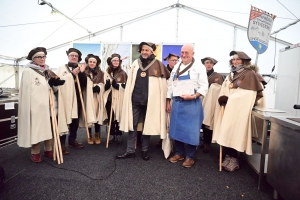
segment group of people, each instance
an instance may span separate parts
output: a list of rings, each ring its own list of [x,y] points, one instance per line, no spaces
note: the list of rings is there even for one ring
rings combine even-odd
[[[183,160],[182,166],[188,168],[194,165],[196,149],[200,142],[200,130],[203,130],[204,145],[200,145],[205,153],[210,153],[210,143],[215,142],[223,146],[225,154],[222,165],[225,170],[232,171],[239,169],[239,165],[237,151],[252,154],[251,143],[251,112],[252,108],[262,96],[264,80],[253,69],[250,58],[243,52],[235,51],[230,52],[230,73],[226,78],[214,71],[214,66],[217,62],[215,58],[207,57],[201,59],[201,63],[194,59],[194,47],[190,44],[182,45],[181,56],[171,53],[164,59],[168,62],[167,67],[155,57],[156,44],[148,42],[140,42],[139,47],[140,56],[132,64],[127,74],[121,67],[122,60],[120,54],[113,54],[107,59],[108,69],[104,72],[100,69],[101,59],[96,55],[88,54],[85,60],[85,64],[80,64],[82,53],[77,49],[71,48],[67,51],[68,63],[59,67],[56,73],[52,72],[45,63],[47,52],[45,48],[38,47],[30,51],[27,57],[30,61],[23,73],[20,86],[19,97],[18,146],[31,148],[31,161],[41,163],[40,144],[44,140],[44,156],[53,158],[52,144],[51,117],[57,117],[61,145],[63,154],[69,153],[66,147],[66,135],[69,134],[68,141],[68,147],[81,149],[85,146],[76,140],[78,127],[88,127],[88,144],[100,144],[100,125],[106,125],[110,126],[111,143],[116,142],[120,143],[122,132],[128,133],[127,138],[127,147],[125,152],[117,155],[115,159],[135,158],[136,145],[137,141],[141,143],[142,159],[146,161],[150,159],[148,151],[151,135],[160,135],[160,140],[157,145],[161,145],[162,141],[169,137],[174,141],[175,153],[168,160],[173,163]],[[51,116],[49,103],[50,87],[54,93],[56,116]],[[94,138],[92,132],[92,126],[95,130]]]

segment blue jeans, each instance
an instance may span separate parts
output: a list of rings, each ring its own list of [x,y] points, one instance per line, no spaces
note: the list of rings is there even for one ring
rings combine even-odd
[[[186,158],[189,158],[194,159],[196,151],[196,147],[198,147],[193,145],[187,144],[185,145],[187,145],[186,150]],[[184,147],[185,143],[175,140],[176,155],[180,155],[180,156],[184,155]]]

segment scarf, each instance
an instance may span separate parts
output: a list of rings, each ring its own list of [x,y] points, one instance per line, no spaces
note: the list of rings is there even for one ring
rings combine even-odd
[[[144,59],[141,54],[140,57],[139,57],[142,63],[143,68],[144,68],[154,59],[155,59],[156,56],[153,54],[148,57],[149,58]]]
[[[207,77],[209,77],[214,71],[213,67],[211,70],[207,72]]]

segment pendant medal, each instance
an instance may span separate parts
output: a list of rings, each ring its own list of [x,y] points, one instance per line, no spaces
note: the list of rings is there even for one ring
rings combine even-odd
[[[230,83],[229,86],[230,89],[233,88],[233,83]]]
[[[140,76],[143,78],[146,77],[146,72],[141,72]]]

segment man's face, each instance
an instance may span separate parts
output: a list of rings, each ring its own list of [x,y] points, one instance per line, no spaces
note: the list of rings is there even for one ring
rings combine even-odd
[[[183,46],[181,50],[181,58],[183,63],[186,64],[187,64],[191,62],[194,55],[194,52],[193,52],[191,47],[189,46]]]
[[[74,54],[69,54],[71,55],[68,55],[69,62],[72,63],[78,63],[78,55]]]
[[[210,60],[206,60],[204,63],[204,65],[206,69],[207,72],[211,70],[212,69],[214,65],[212,61]]]
[[[142,47],[141,54],[141,56],[145,59],[146,59],[154,53],[148,48],[144,47]]]

